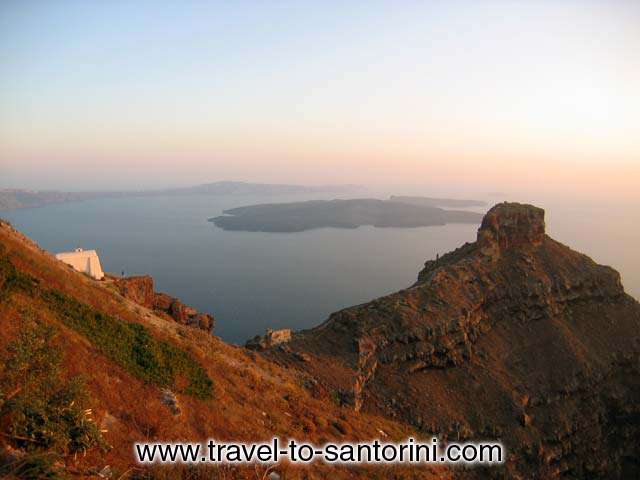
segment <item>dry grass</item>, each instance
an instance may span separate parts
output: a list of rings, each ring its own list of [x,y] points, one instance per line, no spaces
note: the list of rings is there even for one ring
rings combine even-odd
[[[377,438],[381,429],[392,438],[404,438],[412,432],[404,426],[376,416],[359,414],[333,403],[321,387],[308,388],[302,375],[296,369],[282,367],[246,349],[229,345],[203,331],[186,327],[159,317],[128,302],[107,286],[74,272],[3,223],[0,223],[0,240],[13,264],[20,270],[34,276],[39,282],[116,319],[143,324],[159,341],[167,341],[186,352],[202,366],[213,383],[212,399],[201,399],[186,395],[177,395],[182,413],[175,417],[162,402],[159,388],[136,377],[108,357],[85,337],[63,323],[41,302],[19,293],[0,303],[0,346],[6,345],[21,327],[26,312],[36,313],[44,322],[55,324],[61,331],[60,339],[64,347],[68,375],[83,375],[96,404],[94,408],[95,416],[112,448],[108,453],[92,452],[69,465],[73,471],[86,472],[88,468],[110,465],[115,473],[114,477],[169,478],[197,479],[202,478],[262,478],[264,468],[220,468],[206,471],[202,469],[157,467],[150,471],[141,471],[133,458],[133,443],[142,440],[177,441],[203,441],[211,437],[219,440],[262,441],[277,436],[320,443],[330,440],[360,440]],[[371,478],[375,471],[364,471],[318,465],[303,469],[284,465],[277,467],[284,478]]]

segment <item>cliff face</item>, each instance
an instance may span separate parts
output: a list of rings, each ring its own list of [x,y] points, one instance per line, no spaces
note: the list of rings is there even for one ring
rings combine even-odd
[[[325,386],[341,391],[355,409],[383,414],[449,439],[501,438],[509,452],[509,475],[526,477],[621,477],[640,473],[637,459],[640,436],[640,305],[624,292],[618,273],[549,238],[544,231],[544,210],[528,205],[499,204],[486,213],[475,241],[424,265],[416,284],[403,291],[335,313],[323,325],[295,336],[286,349],[275,349],[269,354],[284,364],[312,372]],[[299,362],[301,352],[312,361]]]
[[[136,276],[120,278],[113,278],[113,282],[122,296],[146,308],[151,309],[164,316],[169,317],[178,323],[207,331],[212,333],[215,324],[215,320],[213,316],[207,313],[202,313],[194,308],[184,304],[180,300],[165,293],[159,293],[155,292],[153,278],[147,274],[142,276]]]
[[[112,279],[120,294],[126,298],[140,305],[150,309],[154,308],[156,294],[154,288],[154,282],[152,277],[148,275],[127,277],[115,278]]]

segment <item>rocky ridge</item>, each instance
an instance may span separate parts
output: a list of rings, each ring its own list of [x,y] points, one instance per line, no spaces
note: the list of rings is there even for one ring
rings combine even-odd
[[[512,454],[508,465],[513,476],[544,472],[544,479],[562,476],[618,476],[638,470],[636,446],[640,437],[640,382],[639,378],[640,305],[624,292],[619,274],[545,235],[544,210],[528,205],[502,203],[495,206],[485,215],[475,241],[425,264],[414,286],[391,295],[335,313],[321,326],[296,335],[285,349],[274,349],[271,355],[284,364],[312,372],[322,383],[343,393],[355,409],[383,413],[445,438],[502,438]],[[300,352],[317,361],[297,362]],[[330,364],[332,368],[320,368],[318,364]],[[616,442],[609,441],[612,434],[618,435]],[[588,452],[600,448],[597,456]]]

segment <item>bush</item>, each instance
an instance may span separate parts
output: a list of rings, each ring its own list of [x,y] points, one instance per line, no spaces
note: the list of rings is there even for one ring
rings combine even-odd
[[[5,253],[5,247],[0,244],[0,301],[5,300],[14,290],[21,290],[32,294],[36,283],[31,276],[18,271],[14,265],[10,261],[8,257]]]
[[[65,480],[69,478],[65,473],[58,461],[59,455],[49,452],[42,453],[30,452],[23,456],[4,466],[0,466],[0,474],[2,478],[13,479],[38,480]]]
[[[86,409],[87,399],[84,383],[77,377],[70,380],[63,380],[62,358],[60,350],[53,345],[54,329],[31,321],[22,330],[15,341],[8,345],[0,375],[0,422],[7,431],[5,435],[15,447],[31,452],[51,452],[63,456],[79,452],[84,452],[95,446],[107,447],[96,425],[90,417],[91,409]],[[44,466],[48,460],[43,457],[41,462],[36,455],[28,468],[34,468],[40,465]]]

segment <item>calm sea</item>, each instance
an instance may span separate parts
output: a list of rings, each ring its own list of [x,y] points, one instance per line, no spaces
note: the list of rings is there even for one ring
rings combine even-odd
[[[298,233],[225,232],[207,221],[208,217],[219,215],[224,209],[257,203],[293,201],[312,198],[302,195],[260,197],[252,196],[195,196],[184,196],[102,199],[6,212],[0,214],[47,250],[54,252],[70,250],[77,246],[98,249],[104,270],[128,275],[148,273],[154,277],[157,290],[166,292],[201,310],[211,312],[217,320],[216,334],[229,342],[241,343],[268,328],[306,328],[319,324],[332,312],[406,287],[413,283],[424,262],[475,238],[477,226],[457,224],[411,229],[379,229],[370,227],[348,230],[327,228]],[[637,224],[637,208],[628,205],[604,207],[566,204],[551,205],[538,201],[547,211],[547,231],[557,239],[621,271],[627,292],[640,298],[640,229]]]

